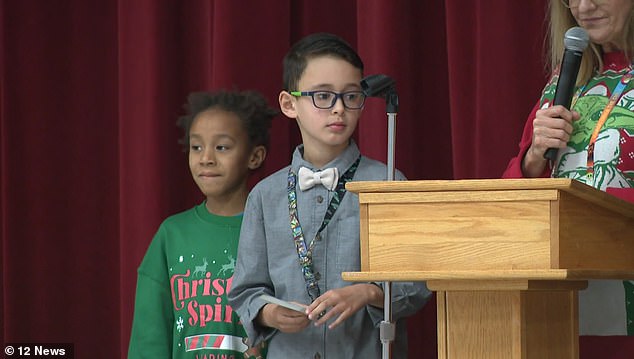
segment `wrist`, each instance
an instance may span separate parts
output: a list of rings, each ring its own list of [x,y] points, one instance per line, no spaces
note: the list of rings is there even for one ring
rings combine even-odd
[[[548,159],[544,158],[543,154],[537,154],[533,147],[531,146],[527,151],[522,161],[521,167],[524,177],[533,178],[541,176],[541,175],[548,164]]]
[[[261,326],[267,327],[271,327],[271,326],[267,319],[267,313],[270,308],[270,304],[265,304],[259,311],[257,316],[256,318],[256,322]]]
[[[384,305],[384,291],[382,286],[378,283],[374,282],[369,282],[370,291],[368,303],[368,304],[373,306],[382,308]]]

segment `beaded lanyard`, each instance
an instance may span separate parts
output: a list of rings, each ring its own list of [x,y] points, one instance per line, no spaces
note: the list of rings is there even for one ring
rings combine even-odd
[[[615,88],[599,119],[598,120],[593,132],[588,146],[587,163],[587,174],[589,178],[592,178],[594,173],[594,152],[595,144],[601,129],[607,120],[608,116],[620,98],[625,88],[634,75],[634,68],[633,68],[624,76],[623,76]]]
[[[345,187],[346,182],[353,178],[361,158],[360,155],[347,171],[343,174],[339,180],[321,225],[315,236],[307,247],[302,228],[297,215],[297,204],[296,187],[297,175],[289,168],[287,193],[289,206],[290,225],[299,260],[309,297],[313,301],[320,296],[320,291],[317,280],[314,273],[312,258],[312,251],[315,245],[315,242],[321,239],[321,233],[331,220],[346,192]]]

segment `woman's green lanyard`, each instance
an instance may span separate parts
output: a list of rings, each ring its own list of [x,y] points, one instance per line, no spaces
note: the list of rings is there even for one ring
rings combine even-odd
[[[594,154],[595,144],[602,127],[603,127],[609,115],[621,97],[625,88],[634,75],[634,68],[632,68],[627,74],[623,76],[616,86],[608,102],[602,112],[596,124],[588,145],[587,156],[587,176],[591,179],[594,174]],[[577,92],[570,108],[572,109],[578,98],[587,85],[583,85]]]

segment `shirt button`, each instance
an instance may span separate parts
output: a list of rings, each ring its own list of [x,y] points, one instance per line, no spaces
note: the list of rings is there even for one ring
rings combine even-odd
[[[317,201],[317,202],[321,204],[323,202],[323,198],[320,194],[319,197],[318,195],[316,199]]]

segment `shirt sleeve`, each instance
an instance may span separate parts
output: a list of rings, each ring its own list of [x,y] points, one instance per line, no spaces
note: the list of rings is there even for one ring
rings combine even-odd
[[[273,285],[269,275],[265,231],[263,219],[263,209],[260,196],[256,192],[252,192],[247,200],[240,235],[237,258],[232,286],[228,294],[228,299],[234,309],[238,314],[249,339],[249,346],[255,346],[264,340],[268,340],[275,332],[274,328],[265,327],[258,324],[256,319],[265,302],[257,298],[262,294],[273,295]]]
[[[522,170],[522,162],[532,142],[533,126],[533,120],[539,107],[539,102],[534,107],[529,115],[524,127],[523,133],[519,145],[519,151],[517,155],[510,160],[505,171],[504,171],[501,178],[523,178],[525,177]],[[546,166],[540,177],[550,177],[551,170],[550,166]]]
[[[174,322],[169,284],[166,279],[168,275],[165,269],[164,255],[160,243],[161,230],[160,228],[148,249],[138,271],[135,304],[132,328],[128,354],[128,358],[162,357],[166,358],[172,356],[172,345],[173,341],[172,332]]]
[[[612,195],[629,202],[634,203],[634,188],[613,188],[609,187],[605,189],[607,193]]]
[[[433,294],[427,287],[425,282],[392,282],[392,316],[394,321],[413,315],[427,303]],[[367,305],[367,311],[374,324],[377,325],[384,319],[384,308],[380,308]],[[384,289],[385,282],[375,283]]]

